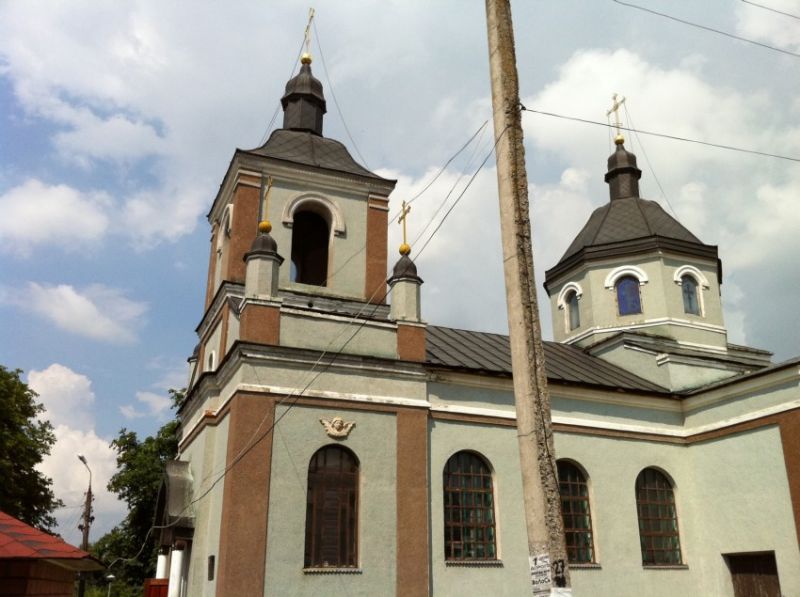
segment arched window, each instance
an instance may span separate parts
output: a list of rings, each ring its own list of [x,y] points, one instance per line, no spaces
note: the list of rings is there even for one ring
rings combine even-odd
[[[329,225],[325,218],[317,213],[310,211],[301,211],[294,214],[292,228],[292,247],[291,251],[292,273],[292,281],[319,286],[327,286],[329,231]]]
[[[491,470],[485,461],[477,454],[462,450],[450,457],[445,466],[443,476],[445,525],[445,559],[451,561],[474,560],[492,560],[497,559],[493,487]]]
[[[684,312],[690,314],[697,315],[701,314],[700,306],[698,298],[698,284],[694,277],[688,274],[686,274],[681,277],[681,285],[683,298]]]
[[[572,330],[577,329],[580,325],[580,315],[578,297],[577,292],[573,291],[569,293],[566,299],[566,303],[568,312],[569,324],[569,329]]]
[[[594,562],[592,524],[587,481],[586,477],[579,467],[569,461],[559,460],[557,464],[559,487],[568,561],[572,563],[589,563]]]
[[[215,351],[211,350],[209,354],[207,360],[207,366],[206,371],[212,371],[215,369],[216,365],[216,355]]]
[[[308,471],[307,505],[305,543],[305,568],[330,567],[357,567],[357,539],[359,464],[354,454],[345,448],[331,445],[320,449],[311,458]]]
[[[619,315],[638,314],[642,312],[639,288],[640,284],[638,279],[633,276],[623,276],[617,280],[615,285]]]
[[[636,497],[642,558],[643,565],[678,565],[682,563],[677,515],[672,484],[665,474],[653,468],[645,468],[638,476],[636,482]]]

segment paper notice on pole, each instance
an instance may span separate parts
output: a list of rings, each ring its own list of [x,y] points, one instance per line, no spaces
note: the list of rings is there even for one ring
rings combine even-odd
[[[530,574],[532,591],[534,596],[544,595],[549,597],[551,594],[551,588],[552,584],[551,573],[550,558],[548,553],[544,553],[537,555],[529,555]]]
[[[573,597],[573,594],[571,588],[552,588],[550,593],[550,597]]]

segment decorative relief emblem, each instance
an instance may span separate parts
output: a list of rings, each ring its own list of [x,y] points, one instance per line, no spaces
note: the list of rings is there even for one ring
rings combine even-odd
[[[355,422],[345,422],[341,417],[337,416],[329,421],[320,418],[320,423],[323,425],[328,436],[338,439],[342,439],[347,437],[352,429],[356,424]]]

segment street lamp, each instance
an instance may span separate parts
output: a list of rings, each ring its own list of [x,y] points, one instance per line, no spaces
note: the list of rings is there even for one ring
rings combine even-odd
[[[108,588],[107,597],[110,597],[111,593],[111,588],[112,584],[115,579],[115,577],[113,574],[109,574],[105,577],[109,584],[108,583]]]
[[[89,544],[89,533],[91,522],[93,521],[92,512],[92,490],[91,486],[92,476],[92,472],[84,455],[79,453],[77,457],[85,466],[89,473],[89,483],[84,506],[83,519],[82,523],[78,527],[82,532],[82,540],[81,549],[88,552]],[[85,578],[83,573],[81,573],[79,582],[78,593],[78,597],[84,597],[85,591]]]

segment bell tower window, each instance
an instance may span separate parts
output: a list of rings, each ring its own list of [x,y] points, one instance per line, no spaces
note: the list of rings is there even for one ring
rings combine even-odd
[[[620,316],[635,314],[640,314],[642,311],[641,304],[641,300],[639,288],[640,284],[638,279],[632,276],[623,276],[615,284],[618,307],[618,312]]]
[[[684,309],[685,313],[696,315],[700,315],[701,313],[698,297],[698,284],[694,277],[688,274],[681,277],[681,284]]]
[[[312,211],[300,211],[294,214],[292,230],[292,247],[291,251],[292,273],[292,281],[305,284],[320,286],[326,286],[328,273],[328,251],[330,232],[328,223],[324,217]]]

